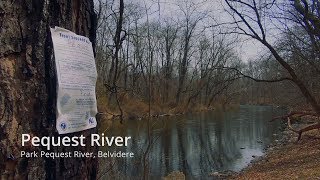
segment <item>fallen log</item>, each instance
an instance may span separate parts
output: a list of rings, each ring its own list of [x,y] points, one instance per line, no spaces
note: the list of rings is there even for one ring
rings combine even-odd
[[[281,119],[285,120],[289,117],[291,117],[295,115],[299,116],[297,117],[309,116],[307,115],[312,116],[318,116],[316,117],[320,116],[316,113],[312,111],[291,111],[290,113],[284,116],[278,116],[271,119],[270,121],[275,121],[273,120]]]
[[[308,125],[300,129],[296,129],[293,127],[291,122],[292,116],[302,117],[304,116],[308,116],[319,117],[319,114],[315,113],[317,112],[309,111],[291,111],[290,113],[284,116],[279,116],[272,118],[273,119],[269,121],[273,121],[279,119],[283,119],[283,120],[287,119],[288,129],[298,134],[298,138],[297,140],[298,142],[301,138],[303,133],[308,131],[316,129],[320,129],[320,122],[317,122],[311,125]]]

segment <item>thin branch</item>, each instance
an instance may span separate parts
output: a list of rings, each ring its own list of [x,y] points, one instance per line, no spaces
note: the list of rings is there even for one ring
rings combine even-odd
[[[256,82],[269,82],[267,83],[278,82],[284,81],[286,80],[293,81],[293,79],[289,77],[284,77],[277,79],[272,79],[268,80],[264,79],[258,79],[250,76],[243,73],[238,69],[233,67],[217,67],[213,69],[224,69],[236,71],[237,73],[243,77],[248,78]]]

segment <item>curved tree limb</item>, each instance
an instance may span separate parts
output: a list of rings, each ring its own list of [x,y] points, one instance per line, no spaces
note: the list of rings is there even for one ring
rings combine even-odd
[[[311,125],[309,125],[300,129],[296,129],[292,127],[291,120],[291,118],[290,117],[286,118],[288,119],[288,128],[292,131],[298,134],[298,138],[297,141],[299,141],[301,139],[302,135],[302,133],[312,130],[316,129],[320,129],[320,125],[319,121],[318,123],[315,123]]]
[[[320,129],[320,122],[315,123],[311,125],[308,125],[302,128],[298,129],[294,128],[291,121],[292,120],[292,116],[297,115],[298,117],[309,116],[319,117],[319,116],[316,112],[310,111],[291,111],[290,113],[284,116],[281,116],[275,117],[270,121],[273,121],[277,119],[280,119],[287,120],[288,128],[290,130],[298,134],[298,138],[297,141],[299,141],[301,139],[302,135],[302,133],[312,130],[316,129]]]
[[[291,111],[290,113],[284,116],[278,116],[271,119],[270,121],[273,121],[278,119],[282,119],[284,120],[288,118],[289,117],[293,117],[291,116],[298,115],[299,117],[308,116],[306,115],[313,116],[318,116],[316,112],[310,111]]]
[[[243,73],[238,69],[233,67],[217,67],[214,69],[220,69],[218,68],[223,69],[232,70],[236,72],[237,74],[242,76],[243,77],[248,78],[256,82],[270,82],[268,83],[275,82],[279,82],[287,80],[289,81],[293,81],[293,79],[289,77],[283,77],[276,79],[258,79],[251,76],[247,75]]]

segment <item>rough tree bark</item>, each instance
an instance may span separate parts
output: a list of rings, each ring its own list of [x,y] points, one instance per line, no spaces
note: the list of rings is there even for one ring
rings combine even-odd
[[[21,134],[26,133],[36,136],[58,136],[55,126],[55,115],[56,81],[54,65],[54,60],[50,30],[49,27],[59,26],[73,31],[81,35],[87,36],[95,45],[96,17],[92,0],[81,0],[77,1],[65,0],[49,0],[45,1],[39,0],[1,0],[0,5],[0,123],[0,172],[3,179],[9,178],[13,179],[95,179],[97,171],[97,160],[88,158],[70,158],[66,159],[62,158],[55,159],[45,158],[20,158],[20,150],[32,151],[33,150],[38,151],[42,149],[32,146],[21,148]],[[94,152],[98,149],[90,146],[86,147],[58,147],[52,150],[54,152],[67,152],[76,150]],[[98,129],[92,129],[78,133],[68,134],[68,136],[74,136],[82,134],[88,137],[91,133],[95,133]],[[91,145],[87,141],[86,144]]]

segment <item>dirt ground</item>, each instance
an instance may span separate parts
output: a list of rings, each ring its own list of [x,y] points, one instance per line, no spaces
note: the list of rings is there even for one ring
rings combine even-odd
[[[281,143],[270,148],[267,152],[266,156],[260,160],[252,164],[247,168],[240,173],[231,177],[231,179],[298,179],[320,179],[320,130],[314,130],[307,133],[303,135],[302,139],[298,142],[296,141],[297,135],[292,133],[287,130],[285,135],[287,138]]]

